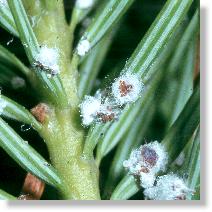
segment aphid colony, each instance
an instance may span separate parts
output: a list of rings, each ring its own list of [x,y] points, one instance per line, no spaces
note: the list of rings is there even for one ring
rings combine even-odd
[[[187,187],[183,179],[172,173],[164,175],[157,177],[157,174],[166,171],[168,160],[168,154],[165,150],[164,146],[156,141],[143,145],[142,145],[137,149],[133,150],[130,155],[129,159],[123,162],[123,166],[128,170],[129,174],[133,175],[136,180],[139,180],[141,186],[144,190],[144,194],[147,199],[158,200],[185,200],[188,194],[193,194],[193,191]]]
[[[125,73],[115,80],[111,87],[104,91],[98,90],[94,96],[85,96],[83,101],[80,105],[80,108],[82,120],[84,126],[88,126],[94,122],[103,122],[103,123],[114,120],[114,119],[118,118],[122,108],[127,104],[134,102],[140,97],[144,86],[140,79],[138,75],[135,74]]]

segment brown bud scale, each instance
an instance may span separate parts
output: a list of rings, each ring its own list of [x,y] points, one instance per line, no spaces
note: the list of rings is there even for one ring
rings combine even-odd
[[[43,193],[45,187],[45,183],[43,182],[39,179],[33,175],[29,173],[26,176],[22,190],[21,195],[17,198],[20,200],[39,200],[41,197]]]
[[[49,107],[44,103],[39,103],[39,104],[35,106],[35,107],[30,110],[30,111],[35,118],[41,123],[44,123],[46,119],[47,115],[49,111]]]

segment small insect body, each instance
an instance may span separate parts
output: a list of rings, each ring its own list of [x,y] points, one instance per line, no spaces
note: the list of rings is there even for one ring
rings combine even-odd
[[[107,121],[111,121],[115,118],[115,114],[114,113],[108,114],[101,113],[97,113],[97,116],[100,120],[101,121],[104,123],[109,122]]]
[[[143,165],[140,169],[140,172],[147,173],[151,172],[150,171],[149,168],[148,168],[144,166]]]
[[[121,97],[123,97],[127,95],[129,91],[130,92],[133,88],[133,86],[131,85],[127,85],[125,81],[120,80],[119,84],[121,85],[119,85],[120,93]]]
[[[47,66],[43,65],[41,62],[37,61],[36,60],[33,64],[33,67],[37,70],[42,72],[43,70],[45,72],[51,76],[55,76],[57,73],[58,72],[52,69]]]
[[[36,70],[47,73],[47,77],[50,77],[55,76],[55,75],[60,73],[59,60],[59,50],[56,48],[50,48],[45,45],[41,46],[38,52],[34,57],[34,61],[33,65]]]

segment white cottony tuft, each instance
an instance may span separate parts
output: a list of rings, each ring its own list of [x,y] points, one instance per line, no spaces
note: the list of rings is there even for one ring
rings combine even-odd
[[[7,0],[0,0],[0,6],[8,7],[9,9],[9,6]]]
[[[38,62],[43,66],[47,68],[51,69],[51,71],[54,75],[59,73],[60,72],[58,63],[59,57],[59,53],[57,48],[49,48],[46,46],[42,46],[40,49],[40,50],[35,59]]]
[[[138,75],[134,74],[127,73],[123,74],[113,83],[112,88],[106,89],[102,91],[97,91],[95,97],[86,97],[84,101],[80,104],[81,111],[81,115],[83,118],[83,125],[89,125],[95,121],[97,122],[101,122],[105,123],[114,120],[118,118],[121,112],[121,110],[125,104],[133,102],[137,100],[140,96],[144,86],[140,80]],[[89,50],[90,46],[89,42],[86,40],[81,40],[77,48],[78,54],[82,56]],[[93,108],[92,103],[99,106]],[[90,108],[88,110],[84,108]],[[112,89],[112,94],[111,92]]]
[[[156,173],[159,171],[165,171],[168,160],[168,156],[166,151],[165,150],[164,146],[156,141],[152,142],[144,145],[141,145],[139,148],[132,151],[129,159],[124,161],[123,166],[128,169],[131,174],[138,175],[141,173],[139,172],[147,173],[152,172]]]
[[[124,167],[129,170],[129,173],[135,176],[140,177],[141,185],[142,187],[146,188],[152,186],[154,183],[156,174],[160,171],[165,171],[168,160],[168,155],[166,151],[165,150],[164,146],[156,141],[155,141],[148,144],[142,145],[140,148],[133,150],[131,154],[129,159],[124,161],[123,164]]]
[[[133,102],[137,100],[140,96],[143,89],[144,89],[144,85],[139,78],[139,77],[137,74],[125,73],[126,74],[122,74],[119,78],[118,77],[112,85],[112,93],[117,103],[121,105]]]
[[[90,96],[85,96],[85,97],[84,101],[80,104],[80,108],[83,124],[83,125],[87,126],[91,124],[95,119],[97,115],[97,114],[100,110],[101,106],[101,100],[97,98]]]
[[[76,3],[76,7],[80,9],[86,9],[92,7],[94,3],[94,0],[77,0]]]
[[[86,40],[81,40],[78,45],[77,48],[77,53],[79,56],[83,56],[89,51],[90,47],[90,42],[89,41],[85,39]]]
[[[146,188],[148,188],[153,186],[156,178],[155,174],[150,172],[151,173],[145,173],[141,172],[140,177],[140,183],[141,187]]]
[[[3,113],[4,109],[7,105],[7,104],[1,97],[1,93],[0,95],[0,115]],[[1,92],[1,91],[0,90],[0,92]]]
[[[150,188],[148,188],[144,190],[144,194],[148,199],[155,200],[186,200],[186,196],[189,194],[193,193],[193,191],[187,187],[184,181],[176,175],[174,174],[170,174],[162,176],[161,176],[157,178],[156,183],[156,185]]]
[[[105,98],[99,90],[98,90],[95,95],[94,97],[90,96],[85,96],[85,97],[83,101],[80,105],[80,108],[83,125],[87,126],[93,123],[94,122],[98,122],[105,123],[114,120],[118,115],[120,111],[119,108],[115,108],[113,107],[113,103],[112,101],[111,103],[109,98]]]

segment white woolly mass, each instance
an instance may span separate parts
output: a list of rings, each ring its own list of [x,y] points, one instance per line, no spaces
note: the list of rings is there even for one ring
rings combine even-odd
[[[0,0],[0,6],[10,7],[9,6],[7,0]]]
[[[81,114],[83,125],[87,126],[95,122],[101,122],[105,123],[117,119],[120,114],[122,106],[127,103],[133,102],[137,100],[140,96],[144,86],[142,82],[139,79],[139,75],[127,73],[122,75],[113,83],[112,88],[101,91],[99,90],[94,97],[90,97],[86,96],[84,101],[80,105]],[[77,49],[78,54],[82,56],[89,50],[90,46],[89,42],[87,40],[83,40],[78,44]],[[112,90],[112,93],[108,92]]]
[[[111,100],[108,98],[104,98],[100,90],[98,90],[95,95],[94,97],[90,96],[85,96],[84,100],[83,101],[79,106],[80,108],[83,125],[87,126],[93,123],[94,122],[107,122],[112,120],[117,117],[120,111],[119,112],[119,108],[113,108],[113,103],[109,101]]]
[[[56,74],[60,72],[58,62],[59,57],[59,53],[57,48],[50,48],[46,46],[42,46],[40,49],[40,50],[35,59],[35,60],[39,62],[44,66],[50,68],[52,70],[54,74]]]
[[[123,164],[124,167],[129,170],[129,173],[135,176],[139,176],[140,177],[141,185],[144,189],[148,187],[153,186],[155,179],[156,174],[160,171],[165,171],[167,163],[168,163],[168,155],[166,151],[165,150],[164,146],[156,141],[153,142],[140,146],[140,148],[136,149],[131,152],[130,157],[129,159],[124,161]]]
[[[0,95],[0,115],[3,113],[4,109],[7,105],[7,104],[1,97],[1,93]]]
[[[151,172],[149,173],[145,173],[141,172],[140,177],[140,185],[144,188],[148,188],[153,186],[156,178],[155,174]]]
[[[134,102],[140,97],[141,93],[144,88],[144,84],[140,80],[138,75],[129,73],[125,73],[115,80],[115,81],[112,85],[112,93],[114,97],[118,104],[122,105],[128,103]]]
[[[76,7],[80,9],[86,9],[92,7],[94,3],[94,0],[77,0],[76,3]]]
[[[150,188],[148,188],[144,190],[144,194],[148,199],[155,200],[182,200],[186,199],[186,195],[192,193],[193,193],[193,191],[187,187],[184,181],[176,175],[174,174],[170,174],[162,176],[161,176],[157,178],[156,183],[157,181],[156,185]]]
[[[81,40],[78,45],[77,48],[77,53],[79,56],[83,56],[89,51],[90,47],[90,42],[88,40],[84,39],[85,40]]]
[[[94,120],[95,119],[97,114],[100,110],[101,104],[101,99],[95,97],[89,96],[85,96],[84,101],[80,104],[80,108],[82,119],[83,125],[87,126],[91,124]]]

